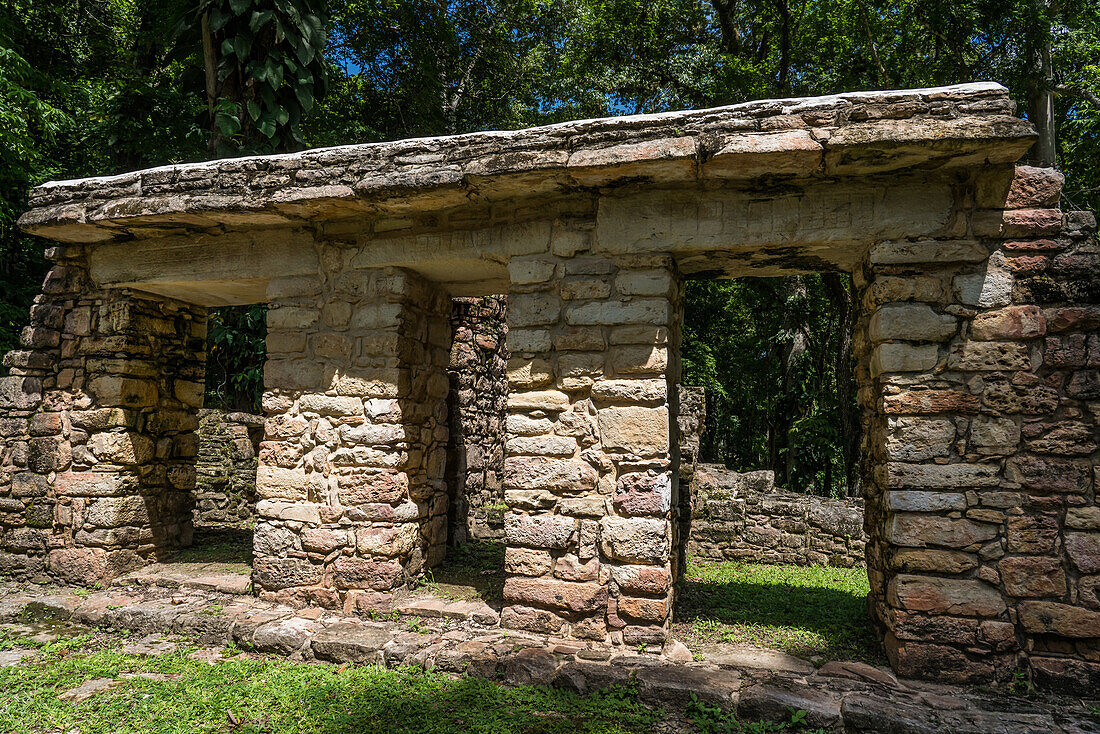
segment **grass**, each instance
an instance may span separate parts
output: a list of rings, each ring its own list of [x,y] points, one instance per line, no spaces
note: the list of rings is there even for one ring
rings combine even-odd
[[[38,660],[0,670],[0,731],[22,733],[78,730],[83,734],[231,732],[266,732],[324,734],[355,731],[456,733],[465,732],[544,734],[630,734],[651,731],[662,715],[639,705],[631,691],[622,689],[585,697],[547,688],[525,687],[509,688],[475,678],[452,678],[418,669],[388,670],[371,666],[333,666],[298,664],[275,660],[227,657],[213,666],[187,657],[189,650],[149,657],[122,654],[113,640],[87,635],[42,646],[19,643],[40,648]],[[61,701],[57,695],[88,680],[141,672],[170,676],[164,680],[133,678],[77,704]],[[8,648],[16,641],[4,640]]]
[[[194,529],[194,541],[191,546],[174,553],[164,560],[169,563],[202,563],[251,564],[252,560],[253,530],[245,528],[201,526]],[[227,565],[226,571],[231,572],[240,570]]]
[[[869,589],[866,570],[862,568],[803,567],[790,565],[766,565],[731,562],[709,563],[688,560],[677,606],[675,633],[694,650],[707,643],[737,643],[774,648],[803,658],[852,659],[881,663],[883,658],[866,611],[866,599]]]
[[[499,604],[502,600],[504,577],[504,561],[505,545],[499,542],[480,540],[470,540],[460,545],[448,548],[448,553],[442,564],[428,573],[422,585],[434,594],[443,598],[455,600],[470,600],[479,598],[491,604]]]

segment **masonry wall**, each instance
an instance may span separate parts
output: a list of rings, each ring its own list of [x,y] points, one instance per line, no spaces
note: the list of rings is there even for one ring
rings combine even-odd
[[[453,335],[448,372],[450,383],[448,401],[450,428],[447,480],[451,494],[450,543],[462,543],[469,539],[503,540],[505,510],[503,482],[506,407],[507,403],[507,353],[505,315],[507,300],[503,295],[475,298],[457,298],[452,300],[451,325]]]
[[[55,261],[31,310],[31,323],[22,336],[23,349],[4,356],[12,375],[0,379],[0,569],[23,576],[50,576],[74,583],[91,584],[156,559],[191,542],[191,504],[195,478],[197,411],[203,395],[205,311],[185,304],[119,290],[99,291],[91,285],[82,246],[49,249],[46,256]]]
[[[855,342],[863,417],[866,519],[872,610],[885,635],[886,650],[899,674],[962,681],[1007,680],[1020,668],[1041,686],[1093,691],[1100,683],[1100,512],[1096,494],[1100,441],[1100,261],[1092,215],[1058,211],[1061,175],[1046,169],[991,167],[956,185],[956,214],[942,239],[874,244],[856,276],[863,307]]]
[[[864,565],[866,536],[863,527],[863,502],[859,499],[830,499],[776,490],[773,473],[769,471],[738,473],[719,465],[707,464],[696,467],[692,483],[692,504],[691,527],[687,551],[694,558],[718,561],[733,560],[764,563],[848,567]]]
[[[552,245],[555,255],[515,258],[508,264],[512,283],[508,306],[509,385],[505,479],[507,553],[502,625],[525,630],[636,645],[662,643],[668,631],[673,595],[678,500],[676,394],[679,369],[679,278],[668,256],[601,257],[587,253],[592,231],[584,220],[562,222]]]
[[[413,584],[423,571],[444,558],[449,494],[445,482],[446,461],[450,299],[423,278],[398,268],[362,269],[336,266],[345,251],[334,247],[325,252],[333,268],[325,275],[277,279],[270,284],[264,406],[267,419],[259,456],[253,581],[262,597],[294,604],[312,604],[363,613],[391,608],[394,590]]]
[[[198,450],[194,496],[193,522],[194,526],[252,527],[256,517],[256,492],[257,456],[263,433],[263,417],[246,413],[209,409],[199,410]]]

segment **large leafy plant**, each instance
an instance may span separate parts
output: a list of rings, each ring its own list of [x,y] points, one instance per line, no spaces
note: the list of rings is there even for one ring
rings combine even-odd
[[[305,148],[300,126],[303,118],[324,94],[326,86],[326,68],[324,53],[326,43],[325,12],[317,0],[201,0],[195,10],[183,18],[178,28],[178,34],[201,37],[207,106],[211,129],[210,148],[215,155],[280,152]]]

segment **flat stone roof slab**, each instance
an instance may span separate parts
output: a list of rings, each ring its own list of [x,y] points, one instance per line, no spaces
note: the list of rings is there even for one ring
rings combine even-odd
[[[1031,124],[1014,116],[1015,106],[1004,87],[994,82],[927,89],[849,93],[821,97],[758,101],[711,109],[577,121],[521,130],[486,132],[309,150],[293,154],[230,159],[160,167],[121,175],[47,183],[31,191],[29,211],[19,221],[25,231],[63,242],[81,243],[166,237],[186,232],[288,226],[373,215],[441,211],[474,203],[553,196],[626,185],[808,178],[821,179],[1016,161],[1035,138]]]

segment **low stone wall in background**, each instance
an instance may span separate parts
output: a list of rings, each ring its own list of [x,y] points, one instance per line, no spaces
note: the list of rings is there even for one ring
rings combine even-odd
[[[688,554],[692,557],[711,560],[742,560],[755,562],[850,567],[865,564],[864,552],[866,539],[863,527],[863,500],[854,498],[835,500],[775,490],[773,473],[769,471],[738,473],[719,465],[697,465],[692,481],[691,515]]]
[[[194,494],[193,522],[195,526],[250,527],[256,516],[256,481],[258,448],[263,435],[263,417],[256,415],[210,409],[200,410],[199,433],[199,453],[196,464],[197,479]]]

